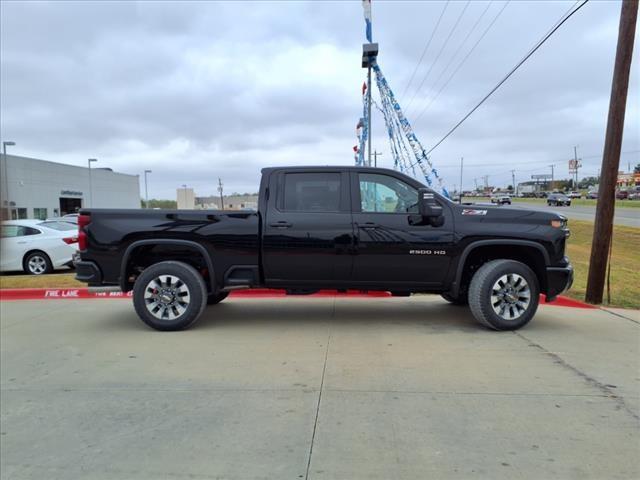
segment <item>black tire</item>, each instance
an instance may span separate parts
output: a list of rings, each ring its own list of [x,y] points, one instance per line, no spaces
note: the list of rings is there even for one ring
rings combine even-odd
[[[217,294],[213,294],[208,296],[207,303],[209,305],[214,305],[219,303],[228,297],[229,293],[230,292],[218,292]]]
[[[50,273],[53,271],[52,263],[48,255],[41,251],[34,251],[26,255],[23,261],[23,268],[26,274],[33,275],[40,275]]]
[[[463,295],[459,297],[454,297],[451,295],[447,293],[442,293],[441,295],[443,299],[454,305],[463,306],[469,305],[468,304],[468,299],[466,295]]]
[[[185,263],[176,261],[164,261],[152,265],[144,270],[140,276],[136,279],[133,290],[133,301],[136,312],[143,322],[154,329],[162,331],[174,331],[189,328],[199,317],[207,304],[207,289],[203,278],[195,268]],[[186,296],[187,302],[179,301]]]
[[[472,313],[477,320],[487,327],[496,330],[516,330],[527,324],[535,315],[539,302],[539,287],[537,277],[528,266],[520,262],[512,260],[493,260],[483,265],[474,275],[469,286],[469,305]],[[502,288],[499,282],[504,283]],[[525,300],[527,294],[529,300]],[[498,286],[498,290],[493,289]]]

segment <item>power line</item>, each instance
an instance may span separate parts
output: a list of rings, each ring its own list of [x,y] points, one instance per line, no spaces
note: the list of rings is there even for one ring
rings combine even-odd
[[[527,165],[531,165],[531,161],[515,162],[509,161],[511,162],[503,162],[481,163],[477,164],[471,163],[466,164],[468,168],[476,167],[497,166],[508,166]],[[602,154],[594,154],[596,155],[581,156],[581,160],[596,158],[602,158]],[[629,151],[621,152],[621,155],[628,155],[638,153],[640,153],[640,150],[631,150]],[[560,162],[565,161],[569,159],[569,157],[565,158],[559,158],[551,160],[540,160],[544,162],[550,161],[555,162]],[[439,169],[454,168],[459,168],[459,165],[444,165],[439,167]]]
[[[447,71],[457,57],[460,52],[483,18],[493,3],[493,0],[491,0],[487,5],[469,31],[454,53],[445,67],[441,71],[439,75],[433,83],[435,87],[443,76]],[[424,96],[427,98],[430,96],[429,94]]]
[[[434,101],[438,98],[440,94],[456,75],[479,44],[490,30],[506,8],[511,0],[508,0],[498,12],[472,47],[467,54],[458,65],[446,81],[441,87],[436,94],[423,109],[413,120],[414,123],[425,113]]]
[[[405,112],[407,112],[410,106],[429,76],[434,67],[452,36],[455,31],[468,7],[472,0],[468,0],[449,33],[436,57],[431,64],[431,65],[411,99],[408,103],[406,109],[405,107]]]
[[[437,30],[440,24],[446,10],[451,0],[447,0],[442,10],[435,26],[428,41],[427,42],[417,63],[415,68],[400,98],[402,99],[407,92],[420,66],[423,59],[431,44]]]
[[[458,128],[501,86],[505,83],[518,68],[527,60],[570,18],[586,4],[590,0],[584,0],[581,4],[567,15],[548,33],[537,43],[523,59],[519,61],[503,79],[475,106],[452,128],[429,150],[426,153],[426,155],[430,154],[436,148]]]

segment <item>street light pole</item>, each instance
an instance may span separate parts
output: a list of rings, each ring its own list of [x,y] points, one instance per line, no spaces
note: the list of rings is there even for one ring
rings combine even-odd
[[[5,180],[5,193],[7,208],[8,219],[12,219],[12,211],[10,203],[9,189],[8,176],[8,161],[6,151],[6,146],[16,146],[15,142],[11,141],[2,141],[3,151],[3,155],[5,166],[4,178]]]
[[[92,186],[92,184],[91,163],[96,162],[97,162],[97,159],[90,158],[89,160],[88,158],[89,179],[89,191],[90,207],[93,207]]]
[[[144,171],[145,187],[145,208],[149,208],[148,192],[147,183],[147,175],[148,173],[152,173],[152,170],[146,170]]]

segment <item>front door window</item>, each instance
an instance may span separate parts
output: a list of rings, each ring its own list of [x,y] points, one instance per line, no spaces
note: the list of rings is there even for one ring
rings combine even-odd
[[[361,212],[366,213],[418,213],[418,193],[416,189],[409,185],[393,177],[387,175],[363,173],[359,175],[359,185],[361,204]]]

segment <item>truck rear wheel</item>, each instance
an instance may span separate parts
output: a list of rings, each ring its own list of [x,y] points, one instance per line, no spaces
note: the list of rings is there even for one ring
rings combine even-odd
[[[469,303],[471,311],[476,319],[486,327],[496,330],[515,330],[527,324],[535,314],[539,303],[539,288],[537,278],[531,269],[521,262],[510,260],[493,260],[483,265],[474,275],[469,286]]]
[[[204,310],[207,300],[207,292],[204,280],[195,268],[185,263],[176,261],[164,261],[152,265],[144,270],[136,280],[133,291],[133,301],[135,310],[142,321],[154,329],[164,331],[172,331],[186,329],[194,323]]]

